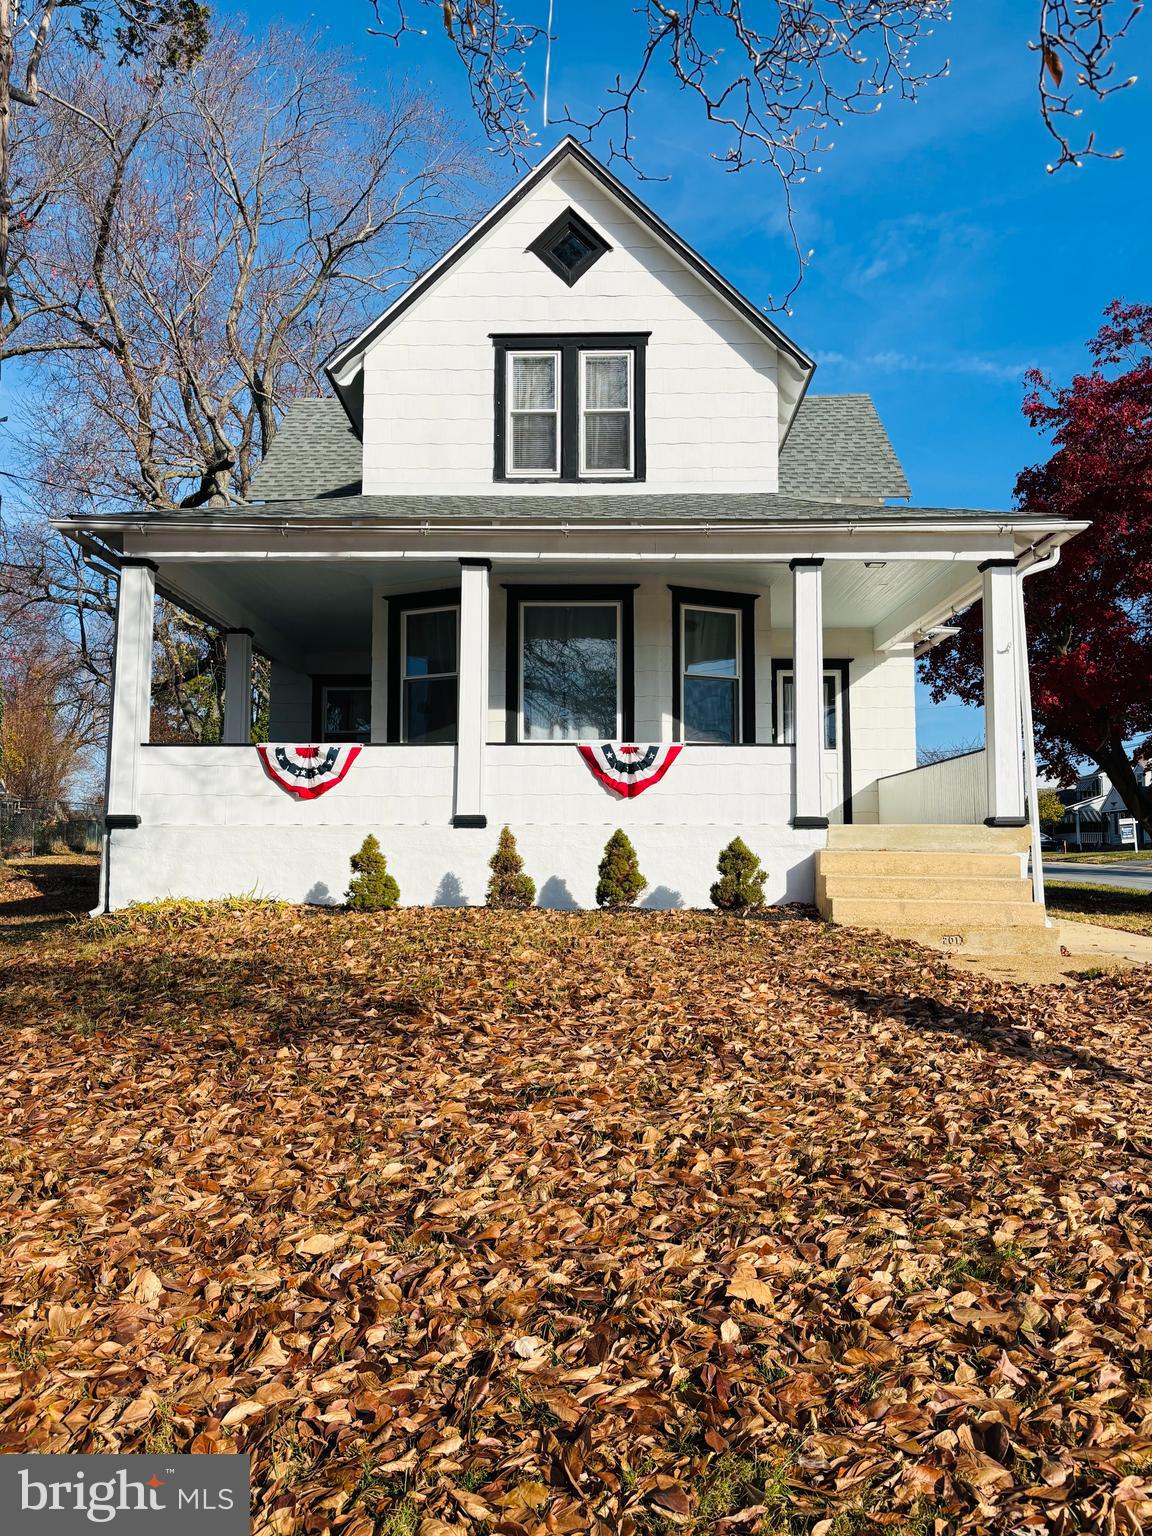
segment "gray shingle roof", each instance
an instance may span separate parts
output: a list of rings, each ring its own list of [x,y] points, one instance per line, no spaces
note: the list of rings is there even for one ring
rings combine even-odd
[[[801,404],[780,456],[780,494],[826,500],[866,500],[911,494],[905,476],[870,397],[863,394],[807,397]],[[263,502],[357,496],[362,482],[362,450],[338,399],[295,400],[289,407],[271,448],[252,479],[251,498]],[[558,515],[557,500],[550,497],[542,516]]]
[[[825,501],[770,494],[672,494],[606,495],[404,495],[333,497],[281,501],[252,506],[132,513],[128,521],[132,527],[153,523],[230,527],[287,523],[328,523],[344,525],[465,524],[471,527],[554,522],[572,525],[590,523],[637,524],[826,523],[975,522],[998,526],[1020,523],[1050,524],[1053,519],[1032,517],[1018,512]],[[100,516],[84,518],[84,526],[99,527]],[[109,516],[108,524],[123,521]]]
[[[269,451],[257,469],[252,479],[251,496],[262,501],[358,495],[362,481],[362,447],[340,402],[334,398],[296,400],[290,404]]]
[[[867,394],[816,396],[809,394],[801,403],[780,454],[779,473],[780,493],[817,499],[907,497],[912,492],[872,400]]]

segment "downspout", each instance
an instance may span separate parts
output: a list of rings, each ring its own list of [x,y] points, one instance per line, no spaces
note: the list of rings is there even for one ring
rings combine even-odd
[[[1031,856],[1033,900],[1042,907],[1046,903],[1039,816],[1033,718],[1023,592],[1023,582],[1026,577],[1054,567],[1060,560],[1061,547],[1056,545],[1019,572],[1015,592],[1014,622],[1024,741],[1025,788],[1028,804],[1031,833]],[[1051,926],[1050,919],[1045,917],[1046,926]]]

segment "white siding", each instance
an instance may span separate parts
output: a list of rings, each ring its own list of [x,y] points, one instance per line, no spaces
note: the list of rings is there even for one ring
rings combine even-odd
[[[495,483],[493,479],[494,356],[491,333],[651,332],[647,350],[647,480],[643,483],[597,483],[596,491],[624,496],[647,490],[775,491],[777,487],[777,351],[635,218],[571,163],[530,192],[372,345],[364,363],[364,493],[571,494],[586,489],[576,485]],[[525,248],[569,205],[601,232],[613,247],[571,289]]]
[[[511,825],[544,907],[593,906],[597,866],[608,837],[616,826],[629,829],[650,885],[640,904],[659,907],[706,906],[719,851],[738,834],[759,854],[769,875],[768,900],[812,900],[812,852],[824,844],[824,835],[790,828],[792,752],[784,747],[687,748],[659,784],[633,800],[622,799],[596,781],[573,745],[487,747],[488,828],[458,829],[451,827],[455,752],[451,747],[366,746],[342,783],[317,800],[300,802],[271,782],[251,747],[140,748],[141,827],[112,834],[110,905],[172,897],[208,898],[247,893],[320,903],[341,901],[349,878],[349,859],[369,831],[378,836],[406,904],[482,904],[500,825]]]
[[[311,677],[294,671],[277,662],[273,662],[270,669],[269,692],[269,736],[272,741],[307,743],[312,737],[312,719],[313,687]]]

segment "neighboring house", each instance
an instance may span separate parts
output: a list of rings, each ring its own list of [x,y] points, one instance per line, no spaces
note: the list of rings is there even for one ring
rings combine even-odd
[[[1132,819],[1130,812],[1106,773],[1094,771],[1079,777],[1074,787],[1055,790],[1067,809],[1063,823],[1049,834],[1054,838],[1080,850],[1132,848],[1132,842],[1125,843],[1121,837],[1120,821]],[[1135,758],[1132,764],[1142,785],[1152,785],[1152,766]],[[1149,839],[1138,822],[1136,827],[1137,847],[1143,849],[1149,846]]]
[[[253,505],[83,518],[60,526],[121,570],[104,878],[106,902],[258,891],[295,900],[341,900],[351,855],[367,832],[378,834],[407,902],[481,902],[498,828],[510,824],[546,905],[590,904],[605,838],[624,825],[637,845],[652,905],[705,904],[720,848],[740,834],[765,861],[771,899],[812,899],[814,860],[833,823],[932,822],[1025,826],[1016,574],[1084,526],[1020,513],[888,504],[911,492],[869,397],[810,395],[813,360],[576,143],[567,139],[419,281],[329,363],[335,398],[294,403],[253,485]],[[225,746],[160,746],[147,743],[153,600],[157,591],[228,630]],[[914,658],[953,613],[983,594],[988,640],[988,753],[916,771]],[[287,795],[249,746],[252,648],[271,658],[271,740],[296,746],[364,744],[344,779],[319,799]],[[684,745],[663,779],[625,800],[590,773],[578,741]],[[299,775],[329,758],[285,758]]]

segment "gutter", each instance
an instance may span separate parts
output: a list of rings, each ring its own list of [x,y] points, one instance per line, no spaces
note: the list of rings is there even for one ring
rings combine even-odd
[[[563,522],[445,523],[418,522],[384,523],[365,518],[351,523],[317,518],[304,521],[285,519],[244,522],[235,520],[206,522],[125,520],[101,525],[119,532],[167,532],[196,529],[213,532],[268,532],[287,533],[356,531],[383,534],[460,534],[488,536],[515,533],[581,534],[590,532],[654,534],[658,533],[741,534],[760,537],[766,533],[805,533],[811,536],[815,526],[823,532],[847,533],[855,537],[865,532],[906,533],[983,531],[1001,533],[1045,530],[1041,543],[1060,536],[1062,541],[1090,527],[1090,522],[1038,524],[1009,519],[995,522],[972,519],[960,521],[842,521],[801,519],[758,522],[750,520],[737,523],[660,521],[656,523]],[[85,535],[73,532],[77,524],[55,519],[50,525],[62,534],[79,539]]]

